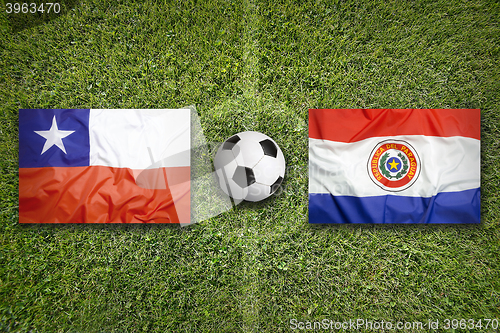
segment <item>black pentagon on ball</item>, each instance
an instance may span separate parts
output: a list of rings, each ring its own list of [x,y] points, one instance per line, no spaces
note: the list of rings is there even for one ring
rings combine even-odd
[[[225,141],[222,148],[226,150],[231,150],[234,146],[235,144],[241,140],[239,136],[238,135],[234,135]]]
[[[241,187],[244,188],[254,183],[255,183],[255,177],[253,172],[251,168],[246,167],[238,166],[235,171],[232,178],[235,182],[237,184]]]
[[[280,175],[277,180],[271,185],[271,193],[275,192],[277,189],[281,184],[283,180],[283,179]]]
[[[265,139],[265,140],[259,142],[264,152],[264,154],[275,158],[277,157],[277,153],[278,149],[274,143],[270,140],[269,139]]]

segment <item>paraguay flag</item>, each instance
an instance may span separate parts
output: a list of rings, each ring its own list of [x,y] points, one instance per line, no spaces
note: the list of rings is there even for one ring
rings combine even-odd
[[[309,109],[309,223],[480,223],[480,109],[435,110],[427,109]]]
[[[39,109],[21,109],[19,115],[19,222],[24,223],[35,223],[132,222],[190,223],[190,109],[165,110]]]

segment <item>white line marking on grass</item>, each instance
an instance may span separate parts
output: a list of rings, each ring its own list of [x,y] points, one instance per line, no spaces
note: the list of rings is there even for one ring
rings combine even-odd
[[[259,299],[260,279],[256,264],[260,251],[257,240],[259,236],[257,230],[251,225],[256,221],[251,219],[246,219],[241,229],[237,231],[242,237],[241,245],[243,249],[244,256],[243,261],[245,264],[244,268],[240,303],[240,307],[242,314],[244,332],[258,332],[260,327],[259,312],[260,308]],[[243,51],[243,73],[242,77],[243,103],[243,107],[248,108],[247,113],[249,119],[244,125],[247,131],[255,129],[255,114],[253,111],[261,107],[262,102],[257,90],[257,86],[259,67],[257,53],[259,47],[258,42],[253,36],[254,31],[259,27],[259,20],[257,12],[257,7],[252,0],[245,0],[243,4],[244,10],[244,22],[245,26],[244,30],[243,39],[244,46]]]

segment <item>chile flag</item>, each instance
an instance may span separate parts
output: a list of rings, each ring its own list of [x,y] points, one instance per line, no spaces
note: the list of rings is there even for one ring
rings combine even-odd
[[[87,109],[21,109],[19,115],[19,222],[24,223],[36,223],[133,222],[190,223],[190,109],[166,110],[109,110]],[[154,164],[160,160],[167,162]]]

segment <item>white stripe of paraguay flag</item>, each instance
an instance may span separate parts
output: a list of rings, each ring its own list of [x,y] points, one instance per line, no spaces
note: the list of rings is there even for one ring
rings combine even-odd
[[[480,110],[474,109],[318,109],[309,111],[309,223],[480,223]],[[405,162],[408,169],[402,169]],[[386,160],[382,159],[387,154]]]

